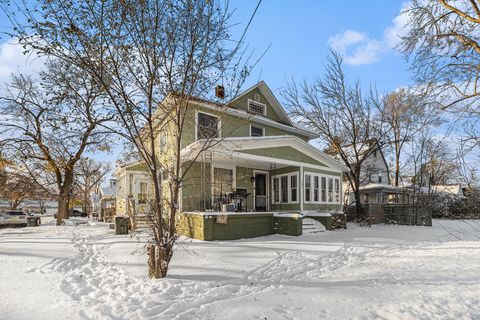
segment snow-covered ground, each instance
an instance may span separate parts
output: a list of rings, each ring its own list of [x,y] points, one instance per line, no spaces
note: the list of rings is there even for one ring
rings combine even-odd
[[[305,235],[300,237],[276,236],[234,241],[206,242],[183,239],[179,242],[167,279],[151,280],[146,277],[145,257],[142,242],[128,236],[117,236],[104,224],[70,225],[58,227],[47,223],[38,228],[0,229],[0,319],[480,319],[480,221],[454,221],[436,220],[433,227],[416,227],[381,225],[366,228],[349,225],[349,229]]]

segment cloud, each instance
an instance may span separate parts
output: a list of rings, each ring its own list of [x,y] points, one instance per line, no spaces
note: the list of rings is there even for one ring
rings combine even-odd
[[[378,61],[380,53],[384,50],[381,42],[374,39],[370,39],[367,34],[353,30],[347,30],[343,33],[335,36],[329,39],[328,43],[332,49],[339,52],[343,55],[345,63],[352,65],[370,64]]]
[[[9,81],[12,73],[22,73],[28,75],[34,74],[40,71],[44,66],[45,58],[39,57],[35,54],[31,54],[25,55],[21,46],[15,38],[11,38],[0,45],[0,86],[2,86]]]
[[[410,7],[410,2],[404,2],[399,15],[394,18],[391,25],[384,30],[383,39],[373,39],[369,37],[367,33],[354,30],[347,30],[328,39],[328,44],[332,49],[342,54],[344,58],[344,62],[350,65],[358,65],[371,64],[379,61],[383,53],[389,50],[396,48],[400,42],[401,36],[405,35],[408,30],[408,14],[400,14]]]

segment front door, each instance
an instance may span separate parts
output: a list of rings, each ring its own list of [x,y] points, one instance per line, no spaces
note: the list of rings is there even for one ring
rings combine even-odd
[[[267,175],[263,173],[256,173],[255,176],[255,181],[254,185],[255,189],[255,211],[259,211],[262,212],[267,211]]]

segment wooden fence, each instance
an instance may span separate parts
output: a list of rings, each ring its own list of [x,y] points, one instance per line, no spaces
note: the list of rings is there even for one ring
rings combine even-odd
[[[346,210],[348,220],[353,221],[366,218],[371,224],[378,224],[382,223],[391,224],[407,225],[430,226],[432,225],[432,208],[425,206],[414,205],[408,204],[362,204],[362,212],[360,217],[358,218],[354,207],[347,207]]]

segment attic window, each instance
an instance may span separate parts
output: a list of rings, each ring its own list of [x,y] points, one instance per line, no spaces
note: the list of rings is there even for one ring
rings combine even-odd
[[[249,99],[248,102],[248,111],[250,111],[250,112],[262,115],[266,115],[266,105],[263,104]]]

